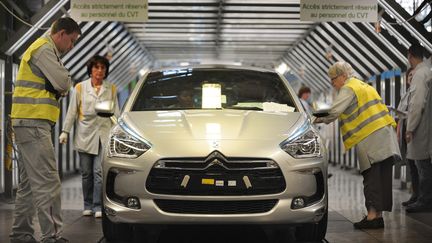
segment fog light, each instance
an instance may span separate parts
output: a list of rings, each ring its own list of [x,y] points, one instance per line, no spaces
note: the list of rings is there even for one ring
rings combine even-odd
[[[139,209],[140,207],[140,203],[138,198],[136,197],[128,197],[126,202],[126,206],[129,208],[135,209]]]
[[[116,216],[116,211],[110,208],[105,206],[105,208],[104,206],[105,212],[107,215]]]
[[[326,211],[327,210],[323,207],[315,211],[314,221],[317,222],[321,220]]]
[[[296,209],[302,208],[305,207],[305,200],[301,197],[297,197],[293,199],[291,208]]]

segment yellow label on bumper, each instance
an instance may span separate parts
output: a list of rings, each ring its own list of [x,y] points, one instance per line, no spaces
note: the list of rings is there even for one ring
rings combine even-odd
[[[209,179],[203,178],[202,180],[202,184],[205,185],[214,185],[214,179]]]

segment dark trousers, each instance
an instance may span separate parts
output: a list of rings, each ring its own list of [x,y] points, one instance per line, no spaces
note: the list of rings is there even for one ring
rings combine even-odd
[[[418,203],[422,204],[431,205],[432,205],[432,166],[431,159],[427,159],[425,160],[416,160],[415,162],[418,169],[419,176],[420,182],[419,192]]]
[[[411,179],[412,194],[411,197],[414,198],[418,198],[420,194],[419,189],[419,173],[416,164],[414,160],[406,159],[406,163],[410,173]]]
[[[372,164],[370,168],[362,172],[363,178],[365,202],[365,205],[369,212],[372,207],[377,211],[392,211],[392,167],[394,162],[394,158],[390,157],[380,162]]]

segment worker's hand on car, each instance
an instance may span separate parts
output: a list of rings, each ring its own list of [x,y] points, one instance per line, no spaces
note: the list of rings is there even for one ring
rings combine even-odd
[[[321,118],[313,116],[312,121],[312,123],[316,124],[321,123],[323,123],[323,120]]]
[[[64,132],[62,132],[59,137],[59,143],[62,144],[66,144],[68,139],[68,133]]]

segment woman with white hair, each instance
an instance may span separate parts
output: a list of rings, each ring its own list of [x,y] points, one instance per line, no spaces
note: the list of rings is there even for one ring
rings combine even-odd
[[[376,229],[384,227],[384,221],[382,217],[382,211],[392,211],[392,168],[394,161],[400,158],[400,153],[394,128],[396,124],[394,120],[389,114],[388,109],[375,89],[368,84],[354,77],[353,70],[349,63],[341,61],[334,64],[329,68],[328,73],[332,85],[338,92],[328,116],[315,119],[315,123],[330,123],[338,119],[344,146],[346,151],[355,146],[359,163],[360,170],[363,177],[365,203],[368,213],[361,221],[354,223],[354,227],[358,229]]]

